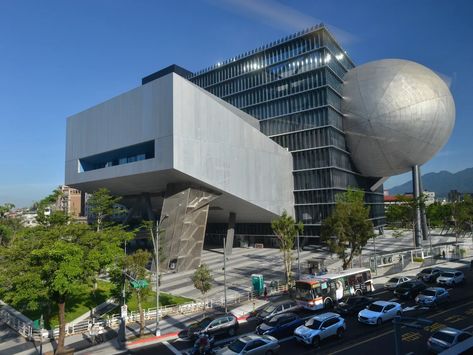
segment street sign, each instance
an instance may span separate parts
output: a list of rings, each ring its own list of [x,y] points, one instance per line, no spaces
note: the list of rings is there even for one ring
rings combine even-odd
[[[146,288],[149,284],[147,280],[137,280],[135,281],[131,281],[131,283],[132,287],[137,289],[142,288]]]

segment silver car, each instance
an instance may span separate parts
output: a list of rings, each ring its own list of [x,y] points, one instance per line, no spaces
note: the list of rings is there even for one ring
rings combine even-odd
[[[403,276],[396,276],[398,277],[393,277],[388,280],[384,285],[384,288],[388,290],[393,290],[400,284],[404,282],[408,281],[412,279],[411,277]]]
[[[440,353],[461,342],[467,339],[472,337],[472,334],[453,328],[447,327],[438,331],[431,336],[427,341],[427,345],[430,350],[435,353]]]
[[[250,355],[263,354],[273,354],[278,351],[280,346],[277,339],[271,336],[267,335],[247,335],[239,338],[235,340],[231,343],[223,348],[215,350],[216,355],[225,355],[246,354]]]
[[[436,306],[441,303],[448,302],[449,298],[449,294],[447,290],[443,288],[439,287],[430,287],[420,292],[415,299],[416,303],[420,305],[431,307],[432,306]]]
[[[464,282],[465,280],[464,273],[460,271],[453,270],[451,271],[446,271],[440,274],[440,276],[436,279],[437,284],[442,285],[452,286],[460,284]]]

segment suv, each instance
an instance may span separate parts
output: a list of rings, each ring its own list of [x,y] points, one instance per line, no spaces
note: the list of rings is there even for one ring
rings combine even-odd
[[[416,280],[411,280],[403,283],[397,286],[394,291],[394,295],[399,298],[410,298],[414,299],[419,293],[427,288],[427,287],[422,281]]]
[[[356,314],[370,304],[376,300],[371,297],[363,296],[350,296],[340,301],[336,308],[336,311],[343,315]]]
[[[340,338],[342,337],[346,329],[345,321],[338,313],[328,312],[312,317],[294,331],[295,339],[299,342],[317,347],[322,339],[335,335]]]
[[[441,273],[437,280],[436,279],[437,284],[442,285],[452,286],[455,285],[462,283],[465,281],[464,273],[460,271],[453,270],[449,270]]]
[[[388,280],[389,281],[384,284],[384,288],[388,290],[393,290],[400,284],[407,281],[411,280],[411,277],[403,276],[399,276],[397,277],[393,277]]]
[[[251,313],[249,318],[256,318],[260,324],[261,323],[267,320],[276,315],[287,312],[291,312],[299,309],[300,307],[294,300],[286,300],[273,303],[270,302],[261,308]]]
[[[230,314],[221,314],[207,317],[198,322],[192,324],[187,328],[182,331],[179,335],[179,337],[188,338],[193,341],[198,337],[200,333],[206,333],[210,335],[227,334],[230,336],[234,336],[239,326],[238,320],[234,315]]]
[[[426,268],[416,275],[417,279],[419,279],[425,282],[435,282],[437,278],[443,271],[442,269],[438,268]]]

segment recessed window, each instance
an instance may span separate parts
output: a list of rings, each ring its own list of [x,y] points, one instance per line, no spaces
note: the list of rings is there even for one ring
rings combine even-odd
[[[114,166],[127,164],[135,162],[155,158],[154,140],[114,150],[79,159],[79,164],[78,171],[81,172],[95,170]]]

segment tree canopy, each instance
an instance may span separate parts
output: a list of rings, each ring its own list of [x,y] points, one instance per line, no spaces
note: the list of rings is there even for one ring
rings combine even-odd
[[[123,211],[116,205],[120,202],[121,198],[116,196],[112,196],[109,190],[105,188],[100,188],[91,195],[87,202],[89,209],[90,214],[95,218],[96,231],[100,231],[106,224],[108,219],[114,215],[121,213]]]
[[[369,218],[369,208],[364,205],[364,192],[359,190],[353,190],[351,189],[343,193],[338,194],[336,200],[336,205],[331,215],[323,221],[321,231],[321,239],[326,242],[332,252],[336,253],[343,262],[342,269],[347,269],[352,261],[354,256],[360,255],[363,248],[371,238],[375,237],[373,224]]]
[[[297,235],[303,232],[304,226],[301,222],[297,223],[292,216],[288,215],[287,211],[284,211],[282,215],[278,218],[272,221],[271,225],[272,229],[278,240],[280,250],[283,254],[283,259],[286,282],[290,283],[292,279],[292,264],[293,260],[292,253],[294,248],[295,242]]]
[[[209,269],[206,264],[201,264],[196,270],[193,275],[192,278],[193,283],[195,288],[201,292],[203,296],[204,295],[212,288],[212,283],[213,277]]]

